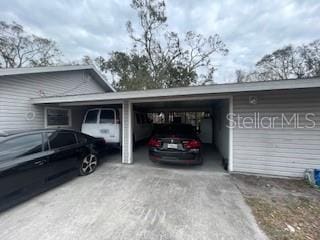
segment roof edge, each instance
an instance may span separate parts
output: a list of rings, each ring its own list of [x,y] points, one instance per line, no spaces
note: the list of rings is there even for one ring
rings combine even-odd
[[[20,75],[27,74],[49,73],[54,72],[63,72],[72,71],[89,70],[93,71],[100,80],[97,80],[102,84],[113,92],[117,92],[116,91],[99,70],[95,66],[91,64],[92,65],[73,65],[57,66],[35,67],[10,68],[0,69],[0,76]]]
[[[30,100],[34,104],[63,103],[78,102],[110,101],[116,100],[121,101],[126,100],[159,98],[172,97],[193,96],[205,94],[232,94],[244,92],[254,92],[280,90],[300,89],[313,88],[320,88],[320,76],[315,78],[299,79],[259,82],[237,83],[218,84],[207,86],[200,86],[176,88],[161,89],[130,91],[109,93],[95,94],[80,95],[56,97],[54,96],[50,97],[34,98]]]

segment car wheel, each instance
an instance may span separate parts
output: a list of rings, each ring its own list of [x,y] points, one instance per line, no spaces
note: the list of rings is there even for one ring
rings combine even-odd
[[[96,154],[91,153],[82,158],[80,166],[80,171],[79,171],[81,176],[87,175],[92,173],[96,170],[98,162],[98,158]]]

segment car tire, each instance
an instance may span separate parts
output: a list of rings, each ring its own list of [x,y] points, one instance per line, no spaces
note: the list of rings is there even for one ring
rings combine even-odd
[[[98,158],[96,154],[94,153],[90,153],[81,158],[79,170],[79,174],[82,176],[88,175],[92,173],[96,170],[98,163]]]

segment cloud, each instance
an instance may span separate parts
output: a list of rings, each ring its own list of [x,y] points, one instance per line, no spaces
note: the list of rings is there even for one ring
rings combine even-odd
[[[216,33],[220,34],[230,51],[229,56],[216,58],[218,69],[215,76],[217,82],[226,82],[234,80],[234,71],[240,68],[246,70],[253,69],[254,65],[263,55],[288,44],[298,44],[310,42],[320,37],[320,0],[262,0],[258,1],[238,0],[223,0],[219,1],[205,0],[200,1],[192,0],[171,0],[167,2],[168,24],[169,28],[182,34],[188,30],[192,30],[208,36]],[[2,5],[0,12],[1,20],[19,22],[32,32],[55,40],[64,53],[65,60],[79,59],[84,55],[106,55],[115,49],[125,51],[132,47],[126,31],[125,24],[128,19],[137,22],[136,14],[130,7],[130,0],[67,0],[46,1],[26,0],[11,0]]]

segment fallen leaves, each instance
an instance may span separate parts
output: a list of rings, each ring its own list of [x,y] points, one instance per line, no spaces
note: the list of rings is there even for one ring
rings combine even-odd
[[[276,179],[259,177],[245,176],[234,176],[236,183],[251,209],[258,223],[271,240],[320,240],[320,206],[319,202],[320,198],[320,194],[312,189],[302,181],[286,179]]]

